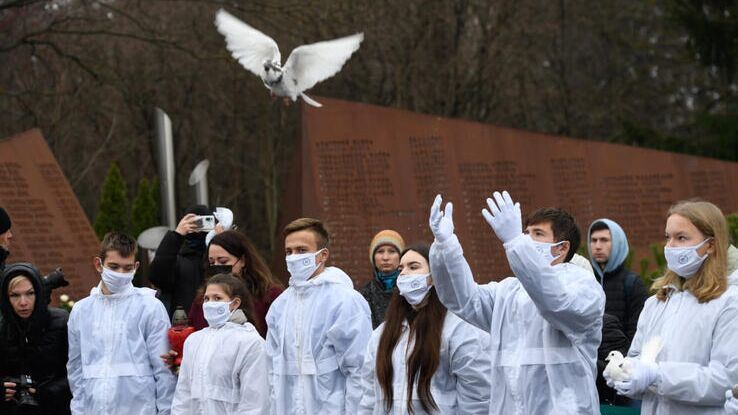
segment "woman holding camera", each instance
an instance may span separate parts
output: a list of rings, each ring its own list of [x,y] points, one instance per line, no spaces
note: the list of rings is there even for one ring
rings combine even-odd
[[[40,414],[49,415],[69,414],[71,395],[67,379],[66,363],[68,356],[67,328],[68,312],[57,308],[49,308],[45,302],[44,289],[41,275],[35,267],[28,263],[17,263],[5,267],[0,280],[0,310],[2,314],[2,323],[0,323],[0,375],[2,382],[0,389],[3,398],[0,404],[0,413],[12,415]]]
[[[189,311],[198,289],[202,285],[203,279],[202,261],[206,254],[206,246],[205,242],[207,231],[200,228],[201,223],[197,220],[199,216],[211,215],[212,211],[207,206],[201,205],[195,205],[188,208],[175,229],[167,232],[157,248],[155,256],[149,267],[149,280],[159,291],[159,297],[164,304],[171,318],[176,308],[180,306]]]

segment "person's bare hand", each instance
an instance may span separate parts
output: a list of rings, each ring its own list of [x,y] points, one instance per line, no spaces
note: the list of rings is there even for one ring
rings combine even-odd
[[[174,231],[183,236],[190,233],[197,232],[199,229],[194,222],[194,220],[197,215],[193,214],[194,213],[189,213],[182,218]]]
[[[225,231],[225,228],[219,223],[215,225],[214,230],[215,234],[219,234]]]
[[[174,361],[175,357],[179,354],[177,352],[173,350],[169,350],[169,351],[165,353],[160,355],[160,357],[166,366],[172,371],[174,371]]]
[[[13,399],[15,395],[16,391],[14,388],[16,387],[16,384],[12,382],[4,382],[3,384],[5,391],[4,401],[9,401]]]

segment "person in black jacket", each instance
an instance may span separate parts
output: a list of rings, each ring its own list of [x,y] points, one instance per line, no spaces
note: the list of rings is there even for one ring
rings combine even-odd
[[[597,386],[601,404],[630,405],[630,399],[616,394],[615,390],[607,386],[601,374],[604,369],[604,359],[611,350],[619,350],[626,356],[636,331],[638,319],[648,295],[645,285],[639,276],[626,268],[625,264],[629,251],[627,238],[622,228],[615,222],[609,219],[598,219],[591,224],[588,231],[590,261],[593,266],[597,280],[601,283],[606,296],[605,313],[603,320],[603,339],[598,351],[598,367]]]
[[[638,319],[648,295],[645,285],[639,276],[625,267],[625,261],[628,257],[629,249],[627,238],[622,228],[615,222],[609,219],[598,219],[591,224],[588,232],[590,260],[593,266],[597,280],[601,283],[606,296],[605,312],[618,318],[628,339],[628,349],[636,332]]]
[[[199,215],[212,215],[211,211],[204,205],[194,205],[187,210],[174,231],[168,231],[158,247],[154,258],[149,267],[149,279],[160,291],[160,298],[164,304],[171,318],[177,307],[182,306],[185,310],[189,310],[197,292],[203,281],[206,250],[205,240],[206,232],[200,230],[194,222],[195,217]]]
[[[0,206],[0,271],[1,273],[5,265],[5,262],[10,253],[9,248],[11,238],[12,240],[13,235],[10,229],[12,224],[9,216],[5,210]]]
[[[30,263],[16,263],[7,266],[1,276],[0,308],[3,318],[0,328],[0,375],[2,382],[0,389],[3,398],[0,402],[0,413],[11,415],[23,415],[32,414],[55,415],[70,414],[70,406],[71,394],[67,379],[66,365],[68,358],[67,323],[68,313],[61,309],[48,307],[43,300],[44,289],[39,271]],[[23,375],[30,376],[34,387],[26,390],[39,406],[19,405],[22,395],[18,384],[12,381],[18,379]]]

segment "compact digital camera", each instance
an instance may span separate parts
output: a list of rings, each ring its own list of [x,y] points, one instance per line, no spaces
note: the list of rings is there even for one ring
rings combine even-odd
[[[193,223],[197,226],[200,231],[207,231],[214,230],[216,222],[214,215],[205,215],[201,216],[197,216],[193,219]]]

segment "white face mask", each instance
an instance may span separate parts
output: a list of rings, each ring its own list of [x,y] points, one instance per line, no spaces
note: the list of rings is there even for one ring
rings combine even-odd
[[[231,302],[213,301],[204,302],[202,306],[204,316],[210,327],[218,328],[224,325],[229,320],[231,313],[230,306],[235,300],[229,301]]]
[[[135,274],[135,270],[131,272],[127,273],[115,272],[103,266],[103,270],[101,274],[101,279],[110,292],[114,294],[121,292],[132,286],[132,281]]]
[[[320,263],[316,263],[316,256],[324,250],[322,249],[314,253],[294,254],[286,256],[286,262],[287,268],[291,276],[291,279],[297,282],[302,282],[306,281],[310,278],[320,265]]]
[[[546,261],[549,265],[550,264],[557,259],[561,257],[561,254],[555,257],[553,255],[551,252],[552,248],[563,244],[566,241],[561,241],[557,243],[553,243],[541,242],[532,240],[536,249],[539,253]]]
[[[700,257],[697,250],[712,238],[707,238],[697,245],[686,247],[664,247],[664,253],[668,269],[680,276],[687,279],[693,277],[698,271],[708,256],[706,252],[704,256]]]
[[[400,293],[407,301],[411,305],[416,306],[424,300],[432,286],[428,284],[427,279],[430,275],[430,273],[425,274],[414,274],[400,275],[396,281],[396,285]]]

